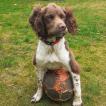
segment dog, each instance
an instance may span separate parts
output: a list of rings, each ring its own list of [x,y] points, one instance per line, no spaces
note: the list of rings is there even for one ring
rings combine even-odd
[[[71,33],[72,35],[76,33],[77,29],[76,19],[75,18],[71,9],[72,8],[64,8],[57,5],[53,3],[50,3],[46,6],[42,7],[38,6],[34,8],[29,18],[29,22],[32,28],[36,33],[38,36],[39,40],[36,52],[33,59],[33,63],[36,67],[37,83],[38,87],[37,91],[34,95],[31,100],[31,102],[38,102],[41,98],[43,94],[42,82],[45,74],[48,69],[52,69],[53,70],[58,69],[63,67],[68,70],[69,70],[69,72],[72,76],[74,88],[74,93],[73,106],[82,106],[81,92],[80,75],[80,68],[78,63],[75,59],[73,52],[69,48],[67,44],[66,43],[65,37],[64,37],[67,32]]]

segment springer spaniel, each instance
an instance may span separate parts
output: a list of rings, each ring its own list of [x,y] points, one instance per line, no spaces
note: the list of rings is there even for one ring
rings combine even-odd
[[[43,92],[42,83],[44,76],[45,72],[49,69],[58,69],[63,67],[67,69],[70,73],[72,76],[74,88],[74,95],[73,106],[81,106],[82,104],[81,94],[80,75],[80,69],[78,64],[71,50],[70,51],[67,45],[66,46],[66,41],[64,37],[67,31],[73,34],[77,31],[77,28],[76,21],[70,8],[63,8],[53,3],[51,3],[44,7],[37,6],[39,7],[34,8],[32,13],[29,19],[29,23],[30,23],[34,31],[36,31],[37,34],[39,39],[38,47],[37,48],[36,53],[34,56],[33,63],[36,67],[37,68],[36,72],[38,83],[38,88],[36,94],[33,96],[31,101],[33,102],[37,102],[41,99]]]

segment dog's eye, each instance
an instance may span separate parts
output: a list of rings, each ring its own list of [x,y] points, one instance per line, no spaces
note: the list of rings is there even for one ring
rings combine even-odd
[[[61,19],[65,19],[65,16],[62,14],[59,15]]]
[[[47,16],[46,15],[47,19],[52,20],[50,19],[54,19],[54,15],[52,14],[51,14]]]

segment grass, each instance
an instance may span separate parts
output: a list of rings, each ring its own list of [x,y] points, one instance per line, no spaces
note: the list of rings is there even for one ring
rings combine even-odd
[[[0,0],[0,106],[33,106],[30,102],[30,98],[35,92],[37,88],[36,83],[34,68],[32,64],[32,59],[38,40],[28,23],[28,18],[32,9],[33,5],[36,4],[40,3],[44,5],[52,1],[50,0],[42,0],[38,1],[32,0]],[[53,1],[62,6],[64,6],[71,5],[74,11],[78,24],[79,28],[78,29],[78,33],[76,37],[73,37],[69,34],[67,34],[66,38],[70,47],[71,48],[72,48],[75,54],[76,58],[79,62],[81,66],[81,76],[82,92],[82,96],[84,104],[84,106],[106,106],[106,50],[106,7],[106,1],[104,0],[88,0],[90,1],[82,0],[64,0],[60,2],[58,1]],[[38,103],[33,105],[40,106],[70,106],[70,101],[63,103],[56,103],[52,101],[45,96],[44,96],[42,100]]]

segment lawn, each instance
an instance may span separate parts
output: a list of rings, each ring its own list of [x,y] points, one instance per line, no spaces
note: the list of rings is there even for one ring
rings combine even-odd
[[[72,48],[77,60],[80,64],[81,68],[81,75],[82,93],[82,97],[84,104],[84,106],[106,106],[106,0],[0,0],[0,106],[70,106],[70,101],[63,103],[56,103],[52,101],[45,96],[42,99],[39,103],[35,104],[31,104],[30,101],[31,97],[35,92],[37,88],[34,67],[32,64],[32,60],[34,53],[35,50],[37,46],[38,40],[31,28],[28,22],[28,19],[31,12],[33,6],[38,4],[39,3],[43,5],[45,5],[50,2],[53,1],[62,6],[70,6],[70,4],[74,11],[74,12],[78,25],[78,32],[75,37],[73,37],[69,34],[66,35],[66,38],[70,47],[71,48]]]

